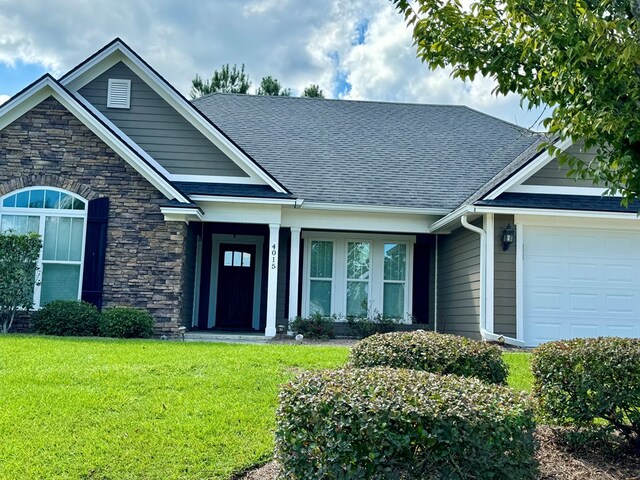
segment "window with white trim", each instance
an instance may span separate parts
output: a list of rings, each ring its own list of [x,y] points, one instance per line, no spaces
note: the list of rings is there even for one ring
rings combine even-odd
[[[358,234],[319,232],[309,232],[305,237],[305,246],[303,270],[303,315],[310,315],[317,313],[327,316],[334,314],[341,316],[359,316],[376,311],[390,317],[407,319],[411,313],[411,274],[412,248],[415,238],[407,236],[390,237],[376,234]]]
[[[87,201],[70,192],[51,187],[34,187],[12,192],[1,198],[0,207],[0,231],[5,232],[10,231],[20,234],[37,233],[41,236],[43,247],[38,261],[40,284],[35,286],[34,297],[34,307],[38,308],[53,300],[81,299],[82,267],[86,229]]]

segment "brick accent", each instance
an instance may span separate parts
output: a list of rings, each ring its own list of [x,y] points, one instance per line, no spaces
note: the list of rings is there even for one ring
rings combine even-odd
[[[54,186],[76,193],[89,200],[100,197],[109,197],[110,205],[103,302],[105,308],[118,305],[144,308],[150,311],[157,321],[157,334],[173,334],[181,324],[188,324],[188,306],[193,300],[184,296],[187,226],[182,222],[165,222],[158,205],[167,201],[165,197],[58,102],[51,97],[0,131],[0,196],[18,189],[31,186]]]

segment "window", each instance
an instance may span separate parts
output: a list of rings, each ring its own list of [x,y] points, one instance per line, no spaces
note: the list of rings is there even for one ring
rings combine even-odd
[[[224,266],[243,267],[251,267],[251,254],[246,252],[234,251],[224,251]]]
[[[38,308],[53,300],[64,299],[79,299],[81,292],[81,279],[86,223],[86,201],[75,195],[58,189],[41,187],[22,190],[6,195],[0,205],[0,232],[11,231],[22,234],[34,232],[42,235],[43,247],[38,264],[41,283],[34,288],[34,306]]]
[[[310,254],[309,287],[309,314],[319,313],[326,316],[331,315],[332,302],[333,270],[333,257],[334,243],[331,241],[311,241]]]
[[[388,317],[406,319],[410,315],[411,295],[410,285],[413,237],[405,236],[390,237],[376,234],[338,233],[311,232],[305,239],[303,298],[303,314],[308,315],[320,313],[326,316],[334,314],[344,317],[365,315],[372,311],[379,312]]]
[[[369,305],[370,252],[370,242],[347,242],[346,259],[346,316],[359,316],[366,315]]]

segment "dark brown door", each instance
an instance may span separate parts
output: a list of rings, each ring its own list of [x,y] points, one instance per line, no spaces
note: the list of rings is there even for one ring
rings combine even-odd
[[[222,243],[220,247],[216,310],[215,328],[247,330],[252,329],[254,290],[256,245],[226,244]]]

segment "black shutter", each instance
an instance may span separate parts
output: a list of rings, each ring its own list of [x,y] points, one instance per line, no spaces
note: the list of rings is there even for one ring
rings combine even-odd
[[[109,198],[98,198],[89,202],[88,207],[87,232],[86,231],[84,266],[82,288],[82,300],[92,303],[100,310],[102,305],[102,299],[107,239],[107,229],[109,205]]]

